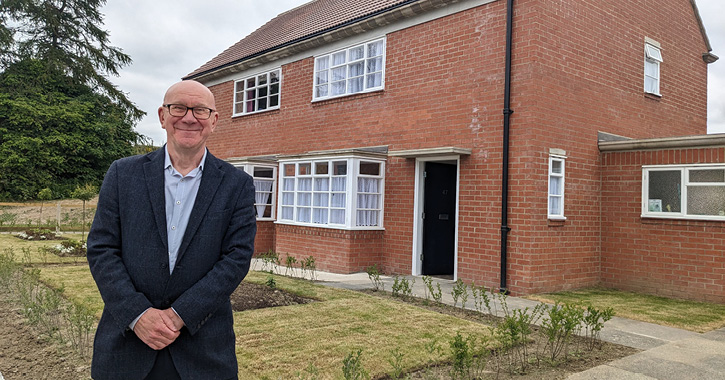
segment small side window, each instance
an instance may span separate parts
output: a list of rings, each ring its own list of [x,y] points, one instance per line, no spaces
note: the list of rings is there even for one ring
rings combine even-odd
[[[565,219],[564,212],[564,192],[565,170],[565,158],[560,156],[550,156],[549,161],[548,202],[548,218],[561,220]]]

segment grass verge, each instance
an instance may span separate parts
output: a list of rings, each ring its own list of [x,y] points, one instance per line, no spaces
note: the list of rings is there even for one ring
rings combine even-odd
[[[617,316],[630,319],[653,323],[702,333],[725,327],[725,305],[695,301],[675,299],[604,288],[587,288],[578,290],[534,295],[526,297],[533,300],[550,303],[558,302],[563,303],[573,303],[580,302],[585,305],[590,305],[602,309],[608,307],[613,308]]]
[[[52,247],[60,244],[60,240],[25,240],[17,238],[14,233],[2,233],[0,236],[0,249],[11,251],[15,261],[25,265],[65,264],[77,264],[86,263],[86,257],[61,257],[45,251],[43,248]],[[81,240],[81,233],[69,233],[62,236],[75,240]]]

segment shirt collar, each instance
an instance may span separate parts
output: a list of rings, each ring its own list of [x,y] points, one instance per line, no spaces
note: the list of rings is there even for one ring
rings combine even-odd
[[[165,170],[173,167],[171,162],[170,155],[169,155],[167,146],[165,143],[164,148],[165,157],[164,168]],[[198,167],[200,171],[203,171],[203,168],[205,164],[205,161],[207,157],[208,149],[204,147],[204,154],[202,158]]]

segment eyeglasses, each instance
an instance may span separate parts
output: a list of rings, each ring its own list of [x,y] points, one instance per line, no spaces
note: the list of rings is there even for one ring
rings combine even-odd
[[[168,108],[170,116],[180,117],[184,117],[190,109],[194,117],[199,120],[204,120],[209,119],[211,115],[215,110],[205,107],[188,107],[184,105],[178,104],[164,104],[163,107]]]

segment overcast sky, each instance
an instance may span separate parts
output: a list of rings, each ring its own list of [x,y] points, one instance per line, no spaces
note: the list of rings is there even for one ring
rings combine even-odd
[[[133,59],[133,63],[120,72],[120,76],[111,78],[147,116],[137,126],[137,131],[151,138],[156,146],[165,142],[165,133],[158,122],[157,111],[166,88],[211,59],[280,13],[305,3],[310,0],[209,0],[205,1],[179,0],[143,0],[119,1],[109,0],[102,10],[105,15],[105,29],[109,31],[112,45],[119,47]],[[722,58],[709,66],[708,101],[708,133],[725,133],[725,20],[725,0],[696,0],[714,53]]]

